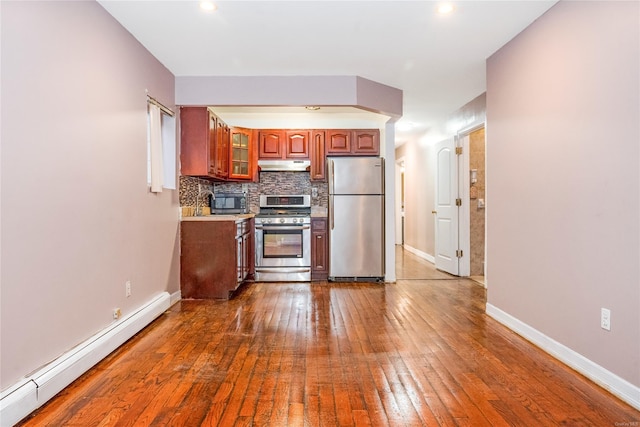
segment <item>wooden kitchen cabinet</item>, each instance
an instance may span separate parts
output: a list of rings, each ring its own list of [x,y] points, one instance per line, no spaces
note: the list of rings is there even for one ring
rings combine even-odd
[[[307,130],[258,130],[258,155],[259,159],[309,159],[309,144],[311,131]]]
[[[254,145],[254,130],[241,128],[231,128],[206,107],[182,107],[180,116],[181,136],[181,175],[188,176],[194,176],[223,181],[253,181],[257,179],[257,158]]]
[[[241,128],[230,128],[230,141],[229,160],[230,166],[228,176],[230,180],[238,181],[239,180],[252,180],[254,176],[254,169],[258,166],[253,160],[253,145],[252,130]]]
[[[329,271],[328,265],[329,257],[329,247],[327,238],[328,234],[327,224],[328,224],[327,218],[315,217],[311,219],[311,276],[312,280],[327,280]]]
[[[326,130],[326,154],[334,156],[365,155],[378,156],[380,153],[380,133],[379,129],[365,129],[353,130],[344,129],[340,130]]]
[[[180,113],[181,131],[181,149],[180,154],[181,174],[188,176],[215,177],[215,163],[217,154],[215,150],[215,141],[217,137],[217,119],[215,115],[205,107],[181,107]]]
[[[363,130],[353,130],[353,136],[352,153],[356,155],[373,155],[378,156],[380,153],[380,133],[378,129],[367,129]]]
[[[228,299],[237,288],[248,278],[253,274],[253,218],[238,221],[230,220],[226,221],[206,220],[182,221],[180,241],[181,246],[180,261],[181,292],[183,298],[206,299]]]
[[[226,124],[219,119],[217,119],[216,128],[216,137],[214,144],[216,154],[215,161],[215,177],[219,179],[226,179],[229,175],[229,156],[230,134],[230,129]]]
[[[310,146],[310,159],[311,163],[310,172],[310,181],[326,181],[326,175],[325,166],[326,162],[325,149],[325,131],[319,130],[312,131]]]

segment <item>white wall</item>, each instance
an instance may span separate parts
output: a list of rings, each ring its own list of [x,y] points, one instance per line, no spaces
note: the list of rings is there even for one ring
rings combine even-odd
[[[637,387],[640,383],[640,148],[640,25],[640,2],[580,2],[564,1],[559,3],[514,39],[489,58],[487,65],[487,208],[489,303]],[[611,332],[600,328],[600,311],[602,307],[611,309]]]
[[[178,232],[178,191],[166,191],[158,195],[149,194],[146,181],[146,91],[168,106],[174,105],[174,77],[96,2],[37,2],[2,2],[1,101],[2,136],[1,181],[1,312],[0,387],[4,389],[113,322],[112,309],[120,306],[124,317],[163,291],[179,291]],[[125,283],[132,281],[132,297],[125,298]]]

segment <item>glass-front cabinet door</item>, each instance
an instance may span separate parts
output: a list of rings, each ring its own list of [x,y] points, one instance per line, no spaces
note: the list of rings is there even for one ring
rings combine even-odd
[[[251,130],[240,128],[231,128],[230,166],[229,178],[238,179],[252,179],[251,156]]]

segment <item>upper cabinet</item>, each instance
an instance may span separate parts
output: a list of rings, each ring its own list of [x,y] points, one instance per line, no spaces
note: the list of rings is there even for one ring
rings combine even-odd
[[[380,153],[380,134],[379,129],[366,129],[354,130],[343,129],[339,130],[326,130],[326,154],[335,156],[342,155],[367,155],[378,156]]]
[[[181,107],[180,111],[181,133],[181,149],[180,153],[181,173],[183,175],[209,177],[215,177],[215,164],[217,155],[216,150],[215,143],[217,136],[217,117],[205,107]]]
[[[214,142],[214,149],[211,151],[215,151],[216,155],[215,160],[215,177],[219,179],[226,179],[229,175],[229,155],[230,133],[229,127],[218,118],[216,121],[217,136]]]
[[[272,159],[311,160],[310,179],[314,181],[325,181],[325,156],[378,156],[380,152],[380,129],[333,129],[329,130],[261,129],[231,128],[206,107],[180,107],[181,147],[180,158],[182,175],[194,176],[223,181],[258,181],[258,159]]]
[[[180,115],[181,139],[181,174],[187,176],[195,176],[218,180],[227,180],[234,181],[253,180],[257,174],[257,164],[254,153],[252,130],[236,128],[232,130],[218,117],[206,107],[181,107]]]
[[[254,172],[253,149],[252,144],[253,139],[252,130],[241,128],[230,128],[230,143],[229,160],[230,166],[229,175],[229,179],[234,180],[252,180],[254,176]]]
[[[309,143],[311,131],[307,130],[259,130],[258,135],[258,155],[259,159],[309,159]]]
[[[285,158],[294,159],[309,159],[309,149],[310,131],[306,130],[287,130],[285,133]]]
[[[325,131],[321,130],[314,130],[312,133],[310,147],[310,158],[311,162],[310,173],[310,179],[313,181],[326,181],[325,166],[326,161],[325,150]]]

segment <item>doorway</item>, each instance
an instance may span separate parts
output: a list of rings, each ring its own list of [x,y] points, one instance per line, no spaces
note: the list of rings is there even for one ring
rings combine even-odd
[[[486,233],[486,217],[485,213],[486,201],[486,149],[485,126],[482,124],[459,134],[460,145],[463,149],[463,160],[460,183],[462,187],[460,193],[467,209],[463,209],[461,221],[461,245],[468,255],[468,277],[486,287],[485,275]]]
[[[405,165],[404,158],[400,158],[396,160],[395,174],[396,192],[395,190],[396,198],[395,208],[396,212],[396,219],[395,223],[396,227],[396,245],[404,246],[405,240],[405,195]]]

